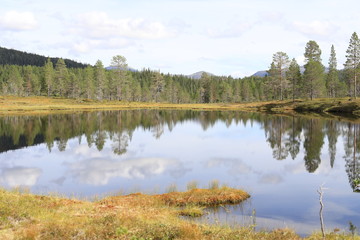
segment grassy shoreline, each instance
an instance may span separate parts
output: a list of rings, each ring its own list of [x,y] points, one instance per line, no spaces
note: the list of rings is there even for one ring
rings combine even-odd
[[[191,110],[231,110],[257,112],[303,114],[307,114],[311,113],[318,114],[324,114],[334,116],[347,114],[356,117],[360,117],[360,99],[338,98],[331,99],[297,100],[269,101],[245,103],[222,103],[200,104],[177,104],[165,103],[143,102],[128,102],[116,101],[80,99],[57,98],[49,97],[28,97],[0,96],[0,115],[38,114],[46,114],[56,112],[90,111],[107,110],[140,109],[168,109]]]
[[[290,229],[279,229],[268,232],[262,231],[256,232],[250,227],[244,227],[232,228],[224,226],[201,224],[179,218],[186,208],[192,211],[201,206],[210,206],[225,203],[238,203],[250,197],[247,193],[237,189],[223,187],[216,189],[195,189],[185,192],[178,192],[156,195],[148,195],[139,193],[121,196],[107,197],[101,200],[93,202],[49,196],[43,196],[15,191],[0,190],[0,239],[129,239],[134,240],[153,239],[281,239],[302,239]],[[326,239],[360,239],[360,237],[340,232],[336,233],[332,232],[326,235]],[[315,233],[305,239],[322,239],[321,233]]]

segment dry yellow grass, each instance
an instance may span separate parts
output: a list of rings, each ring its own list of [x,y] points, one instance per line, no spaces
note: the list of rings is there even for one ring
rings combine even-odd
[[[301,239],[291,230],[287,229],[275,230],[271,232],[255,232],[250,228],[233,228],[211,225],[197,224],[177,217],[182,213],[178,206],[166,204],[168,198],[181,199],[181,205],[185,204],[184,199],[195,194],[193,193],[178,193],[175,197],[169,194],[159,195],[132,194],[124,196],[109,197],[96,202],[82,201],[49,196],[40,196],[12,191],[0,190],[0,239],[84,239],[129,239],[133,240],[148,239],[272,239]],[[342,233],[328,233],[325,239],[360,239],[358,236],[353,237]],[[218,190],[210,190],[205,193],[208,199],[212,194],[215,199],[219,193]],[[226,191],[232,200],[231,194],[238,194],[239,190],[227,188]],[[322,239],[321,234],[313,234],[307,239]],[[194,189],[200,196],[206,191]],[[226,195],[221,198],[226,200]],[[196,201],[202,204],[204,201]]]
[[[231,110],[250,111],[273,112],[279,113],[310,112],[320,113],[320,112],[343,113],[351,113],[356,115],[360,113],[360,99],[339,98],[333,99],[328,98],[309,100],[297,100],[293,102],[292,100],[255,102],[247,103],[228,103],[198,104],[177,104],[165,103],[143,102],[134,102],[112,101],[103,100],[103,101],[84,99],[55,98],[43,97],[44,96],[34,97],[0,96],[0,115],[27,114],[46,114],[56,112],[63,112],[86,111],[109,110],[136,109],[169,109],[214,110]]]

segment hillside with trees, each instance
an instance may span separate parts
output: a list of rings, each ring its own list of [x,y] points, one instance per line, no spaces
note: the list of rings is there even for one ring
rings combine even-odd
[[[41,67],[42,66],[43,66],[47,59],[47,57],[31,53],[0,47],[0,65],[15,65],[24,66],[28,65]],[[70,68],[84,68],[89,65],[87,64],[80,63],[69,59],[64,59],[66,66]],[[55,65],[59,58],[50,58],[51,62]]]
[[[349,46],[346,55],[347,60],[342,71],[338,71],[335,47],[331,46],[327,72],[321,58],[322,51],[316,41],[311,40],[306,44],[304,54],[306,61],[303,72],[294,58],[290,59],[285,52],[276,52],[273,56],[273,60],[265,77],[258,77],[254,76],[242,78],[237,78],[218,76],[202,73],[200,79],[195,79],[189,76],[165,74],[147,69],[139,71],[129,71],[126,58],[120,55],[113,56],[110,68],[106,69],[99,59],[94,66],[86,65],[69,65],[65,59],[47,59],[42,62],[35,57],[32,61],[18,60],[10,63],[0,53],[0,63],[7,63],[0,65],[0,95],[33,96],[41,95],[74,98],[86,98],[90,99],[147,102],[192,103],[233,103],[256,101],[296,99],[312,99],[322,97],[351,97],[356,98],[359,92],[358,81],[360,57],[360,42],[355,32],[351,37]],[[29,55],[22,55],[33,59]]]

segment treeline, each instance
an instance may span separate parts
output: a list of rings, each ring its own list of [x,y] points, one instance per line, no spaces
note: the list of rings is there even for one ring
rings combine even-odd
[[[39,67],[44,65],[44,63],[47,59],[47,57],[31,53],[0,47],[0,65],[12,65],[27,66],[25,65],[37,66]],[[65,62],[68,68],[84,68],[89,65],[81,63],[68,59],[64,59]],[[51,61],[54,65],[58,60],[59,58],[50,58]]]
[[[0,65],[0,94],[5,95],[28,96],[37,96],[41,95],[74,98],[83,98],[105,100],[119,100],[124,101],[147,102],[196,103],[201,102],[205,103],[253,101],[262,99],[262,87],[263,79],[254,77],[239,79],[234,79],[231,77],[217,77],[204,74],[200,80],[192,79],[182,75],[175,75],[165,74],[147,69],[140,71],[128,71],[125,57],[119,56],[115,56],[111,64],[112,70],[106,70],[100,60],[93,66],[88,66],[85,68],[68,68],[64,60],[60,58],[54,66],[51,60],[47,60],[44,66],[40,67],[32,66]]]
[[[99,59],[93,67],[89,65],[84,68],[72,68],[62,59],[58,59],[55,64],[50,58],[44,61],[42,66],[36,66],[0,65],[0,94],[21,96],[40,95],[55,96],[73,98],[81,98],[144,102],[197,103],[242,102],[272,100],[295,99],[303,98],[310,99],[321,97],[343,97],[350,96],[356,98],[360,90],[358,82],[360,55],[360,42],[355,32],[351,37],[349,46],[346,55],[347,60],[344,66],[344,70],[337,70],[337,62],[335,49],[332,45],[328,67],[329,71],[325,73],[325,68],[322,64],[321,49],[315,41],[309,41],[306,45],[304,54],[306,62],[303,74],[295,58],[290,61],[287,54],[283,52],[275,52],[267,77],[251,77],[239,78],[212,76],[205,74],[198,80],[181,75],[171,75],[145,69],[141,71],[128,71],[128,66],[125,57],[119,55],[112,58],[111,69],[106,70]]]
[[[322,52],[318,44],[314,40],[310,41],[306,44],[304,56],[305,58],[304,73],[301,73],[299,65],[294,58],[290,61],[288,55],[284,52],[276,52],[273,56],[273,60],[264,83],[264,85],[266,99],[277,99],[281,100],[285,99],[306,98],[311,99],[319,97],[343,97],[347,96],[356,98],[359,93],[360,89],[357,83],[358,81],[360,58],[360,41],[356,32],[354,32],[351,37],[349,45],[346,54],[346,62],[344,65],[344,70],[337,71],[337,61],[335,49],[333,45],[330,50],[330,57],[328,63],[328,72],[325,74],[325,68],[322,63],[321,54]]]

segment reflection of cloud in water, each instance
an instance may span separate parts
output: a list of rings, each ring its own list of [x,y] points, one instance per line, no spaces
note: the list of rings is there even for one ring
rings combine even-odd
[[[52,180],[52,182],[60,186],[62,186],[64,182],[66,179],[65,177],[62,177]]]
[[[212,159],[211,159],[205,163],[205,167],[210,168],[219,167],[223,165],[229,168],[228,172],[233,175],[240,174],[247,174],[251,172],[252,171],[251,167],[243,162],[241,161],[243,160],[232,158],[214,158]]]
[[[259,183],[264,184],[278,184],[284,181],[282,177],[278,174],[266,174],[260,177],[262,178],[259,179]]]
[[[81,155],[85,157],[89,157],[93,158],[97,157],[101,157],[102,153],[97,150],[90,148],[85,144],[81,144],[83,145],[76,146],[74,150],[75,155],[76,154]]]
[[[42,170],[38,168],[13,167],[15,168],[7,168],[2,170],[1,180],[9,186],[11,187],[26,186],[30,187],[36,184],[37,181],[42,172]]]
[[[288,173],[297,174],[307,172],[303,161],[299,162],[295,164],[289,164],[284,166],[285,172]]]
[[[256,230],[263,230],[270,231],[274,229],[280,229],[287,228],[294,229],[298,235],[299,234],[303,236],[308,235],[315,231],[319,231],[320,227],[320,222],[316,221],[317,217],[311,220],[306,222],[293,220],[278,216],[269,217],[265,217],[255,216],[255,219],[251,216],[231,212],[229,213],[224,213],[222,210],[220,213],[216,213],[210,212],[210,214],[205,217],[199,218],[198,221],[212,224],[223,224],[227,226],[231,226],[234,225],[235,227],[242,226],[252,226],[255,220]],[[329,219],[326,222],[327,229],[341,228],[342,229],[346,227],[341,224]],[[315,212],[318,213],[318,210]]]
[[[183,167],[178,161],[170,159],[156,158],[149,158],[133,159],[118,161],[103,159],[96,158],[94,159],[83,160],[75,163],[70,163],[66,164],[70,167],[71,174],[77,178],[80,182],[92,185],[104,185],[108,183],[111,178],[117,177],[128,178],[128,179],[143,178],[162,174],[166,171],[170,171],[170,174],[173,169],[177,171],[181,170]]]
[[[325,202],[324,214],[327,221],[334,221],[343,219],[345,215],[345,217],[360,216],[359,212],[357,210],[359,209],[353,210],[348,207],[344,205],[329,201]],[[311,207],[306,215],[310,218],[314,218],[318,216],[319,208],[319,204],[315,204],[315,205]],[[326,197],[326,193],[325,191],[325,195]]]

